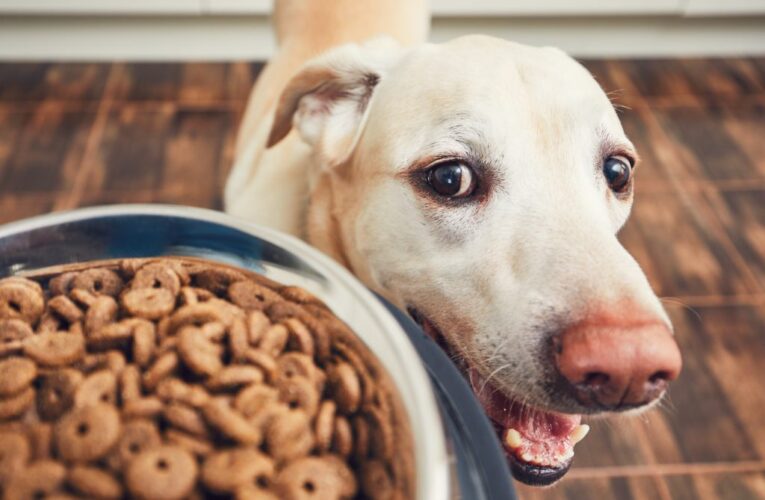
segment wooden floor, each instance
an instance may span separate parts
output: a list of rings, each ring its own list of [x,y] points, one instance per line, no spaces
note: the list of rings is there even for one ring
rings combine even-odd
[[[641,264],[672,314],[685,360],[684,372],[663,407],[639,418],[594,422],[590,436],[578,446],[576,465],[560,485],[548,490],[520,489],[524,499],[668,499],[765,498],[765,59],[592,62],[586,63],[618,103],[629,107],[622,112],[624,126],[642,154],[635,210],[620,237]],[[257,64],[0,64],[0,222],[80,206],[121,202],[161,202],[220,208],[224,178],[231,159],[234,135],[249,89],[260,68]]]

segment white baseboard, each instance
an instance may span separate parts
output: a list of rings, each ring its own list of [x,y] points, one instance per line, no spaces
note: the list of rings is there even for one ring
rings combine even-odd
[[[160,16],[17,16],[7,15],[0,17],[0,60],[88,60],[101,61],[124,60],[231,60],[238,59],[261,60],[271,56],[275,48],[267,15],[222,15],[184,16],[167,14]],[[657,15],[640,17],[623,16],[607,17],[437,17],[433,22],[432,39],[438,42],[468,33],[483,33],[534,45],[554,45],[580,57],[664,57],[689,56],[765,55],[765,17],[682,17]]]

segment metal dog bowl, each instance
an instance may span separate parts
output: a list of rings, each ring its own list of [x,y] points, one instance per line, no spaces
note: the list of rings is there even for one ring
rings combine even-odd
[[[205,258],[253,270],[280,282],[304,287],[318,296],[355,331],[379,358],[397,385],[410,419],[415,447],[417,499],[434,500],[458,497],[469,499],[514,498],[509,469],[491,426],[464,379],[440,349],[407,317],[380,298],[371,293],[344,269],[329,258],[296,238],[213,211],[192,208],[155,205],[117,205],[47,215],[0,226],[0,277],[46,266],[98,259],[168,255],[181,255]]]

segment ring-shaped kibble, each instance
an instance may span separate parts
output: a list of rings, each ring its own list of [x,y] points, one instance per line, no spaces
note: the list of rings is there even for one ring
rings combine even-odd
[[[224,367],[215,374],[208,378],[205,384],[207,388],[213,391],[230,391],[242,387],[263,382],[264,376],[263,371],[254,366],[248,365],[230,365]]]
[[[197,436],[171,428],[165,430],[164,435],[166,442],[181,447],[195,456],[203,458],[214,452],[215,446],[211,440],[205,437]]]
[[[234,493],[238,488],[248,484],[259,485],[265,490],[271,483],[275,474],[275,468],[273,460],[253,448],[235,448],[214,453],[206,458],[202,467],[201,474],[202,481],[209,490],[218,493]]]
[[[278,380],[277,385],[279,392],[280,400],[288,405],[291,409],[299,409],[305,412],[309,416],[313,417],[318,410],[320,399],[320,395],[311,381],[304,377],[297,376],[289,378]]]
[[[170,317],[168,327],[167,325],[169,335],[174,335],[180,329],[185,326],[189,326],[200,327],[207,323],[216,322],[225,323],[226,318],[225,313],[219,306],[212,302],[203,302],[184,306],[176,310]]]
[[[180,278],[177,272],[165,263],[149,263],[138,270],[131,281],[130,285],[132,289],[145,288],[156,289],[161,288],[169,291],[173,297],[177,296],[180,291],[182,283]]]
[[[7,282],[4,284],[0,285],[0,319],[20,319],[30,324],[35,324],[43,313],[44,309],[44,297],[33,289],[23,284],[15,282]]]
[[[26,338],[24,341],[24,353],[29,357],[39,364],[49,367],[59,367],[69,365],[77,361],[83,357],[85,353],[85,341],[83,336],[75,334],[62,332],[46,332]]]
[[[175,296],[168,288],[133,288],[121,295],[121,302],[125,310],[130,314],[136,317],[151,320],[157,320],[171,313],[175,306]]]
[[[229,287],[227,293],[229,298],[233,303],[242,308],[248,310],[264,310],[275,302],[283,300],[279,294],[270,289],[251,280],[243,280],[232,283]]]
[[[72,291],[74,278],[78,275],[78,272],[65,272],[51,279],[48,284],[49,291],[52,296],[63,295],[67,295]]]
[[[279,395],[277,390],[271,386],[260,384],[254,384],[239,391],[235,398],[233,405],[235,409],[247,418],[253,417],[265,408],[273,403],[277,403],[279,399]]]
[[[305,412],[298,410],[291,410],[279,414],[277,418],[273,418],[267,428],[265,439],[267,448],[270,454],[276,461],[281,462],[292,460],[307,455],[314,446],[315,441],[311,427],[311,420]]]
[[[114,456],[116,462],[120,468],[127,466],[135,457],[144,451],[154,448],[160,445],[162,441],[158,428],[153,422],[147,419],[133,419],[124,424],[122,432],[116,445],[111,454]]]
[[[35,378],[37,374],[37,368],[36,364],[27,358],[17,357],[12,357],[0,361],[0,397],[12,395],[17,393],[28,387]]]
[[[223,369],[222,352],[222,346],[208,339],[201,329],[191,326],[184,326],[178,335],[178,354],[184,365],[193,372],[200,375],[208,376],[212,376]]]
[[[74,405],[74,397],[78,387],[83,378],[82,372],[69,368],[64,368],[52,372],[45,375],[42,379],[39,390],[37,392],[37,406],[38,412],[41,418],[48,421],[57,419],[69,410]]]
[[[154,499],[173,500],[186,498],[192,491],[196,483],[198,470],[197,463],[193,455],[179,446],[165,445],[142,451],[129,464],[125,474],[126,486],[133,497],[141,499]]]
[[[103,268],[93,268],[79,272],[73,279],[71,283],[72,288],[86,291],[95,295],[102,295],[114,297],[118,296],[123,289],[124,283],[121,277],[112,270]]]
[[[325,377],[324,373],[315,365],[311,357],[301,352],[287,352],[278,357],[276,361],[276,365],[275,380],[287,379],[298,376],[304,377],[314,382],[317,388],[321,393]]]
[[[61,464],[55,461],[49,460],[43,460],[32,463],[10,478],[4,490],[4,498],[10,500],[21,500],[43,498],[50,498],[53,494],[62,492],[63,483],[66,475],[66,468]]]
[[[116,404],[117,400],[117,378],[114,373],[107,369],[103,369],[92,373],[85,378],[76,390],[74,397],[74,403],[75,407],[83,407],[99,403]]]
[[[59,456],[67,462],[89,462],[103,457],[119,439],[121,429],[120,416],[114,405],[100,403],[84,407],[72,409],[56,423],[54,430],[56,450]]]
[[[152,360],[157,350],[157,340],[156,327],[152,322],[144,320],[134,320],[131,324],[133,335],[132,339],[133,341],[132,346],[133,362],[142,368],[148,366]]]
[[[281,497],[285,500],[300,500],[315,499],[338,500],[352,497],[357,492],[357,484],[351,470],[346,466],[344,462],[330,455],[319,457],[305,457],[290,463],[280,471],[277,477],[276,488]]]
[[[24,339],[33,335],[33,331],[30,325],[26,322],[20,319],[0,319],[0,344],[3,344],[15,341],[19,341]]]

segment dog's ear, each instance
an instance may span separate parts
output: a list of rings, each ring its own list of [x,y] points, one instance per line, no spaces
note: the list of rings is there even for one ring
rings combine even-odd
[[[267,147],[272,147],[283,139],[294,125],[305,142],[313,146],[322,159],[332,165],[342,163],[354,148],[364,124],[369,102],[378,83],[401,55],[403,49],[392,39],[380,38],[361,45],[351,44],[339,47],[307,63],[291,80],[282,93],[278,103]]]

